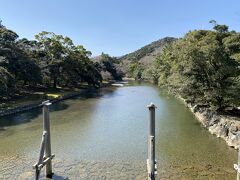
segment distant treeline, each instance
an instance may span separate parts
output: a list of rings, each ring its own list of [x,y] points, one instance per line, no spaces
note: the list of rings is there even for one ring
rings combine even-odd
[[[209,106],[216,109],[222,109],[227,106],[238,107],[240,104],[240,33],[235,31],[229,31],[228,26],[216,24],[216,21],[210,21],[213,25],[213,30],[196,30],[188,32],[185,36],[167,45],[154,61],[151,66],[144,68],[145,74],[144,78],[152,81],[156,83],[161,87],[165,87],[174,93],[181,95],[184,98],[193,103]]]
[[[137,79],[143,79],[152,81],[176,94],[180,95],[190,102],[219,109],[229,106],[236,107],[240,106],[240,33],[235,31],[230,31],[227,25],[219,25],[214,21],[210,21],[213,25],[213,30],[196,30],[188,32],[184,37],[179,39],[169,38],[154,42],[137,51],[121,58],[115,58],[103,53],[102,55],[91,59],[91,52],[86,50],[83,46],[74,45],[70,38],[50,32],[42,32],[35,36],[35,40],[19,39],[16,33],[2,25],[0,20],[0,99],[10,97],[23,88],[39,87],[50,88],[63,87],[79,87],[83,82],[96,87],[99,87],[103,81],[116,80],[121,80],[122,76],[131,76]],[[138,61],[143,57],[154,58],[154,60],[143,62]],[[160,54],[148,56],[156,50]],[[127,57],[131,57],[126,60],[122,60]]]
[[[86,83],[95,87],[99,87],[104,79],[102,75],[108,73],[108,79],[121,79],[121,75],[118,75],[114,64],[115,59],[106,54],[102,54],[99,61],[90,60],[91,52],[86,50],[83,46],[74,44],[70,38],[50,32],[46,32],[44,31],[35,36],[35,40],[29,40],[25,38],[20,39],[16,33],[2,25],[0,20],[0,99],[10,97],[23,88],[34,87],[57,88],[58,86],[63,87],[77,87],[82,83]]]

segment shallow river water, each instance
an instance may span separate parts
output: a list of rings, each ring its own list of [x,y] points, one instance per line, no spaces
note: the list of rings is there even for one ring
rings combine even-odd
[[[53,161],[53,170],[57,179],[146,179],[147,175],[146,171],[148,120],[148,110],[146,107],[150,102],[154,102],[157,107],[156,112],[156,157],[158,164],[158,173],[157,178],[164,179],[235,179],[235,172],[232,165],[237,161],[237,154],[235,150],[229,147],[221,140],[212,135],[200,125],[192,113],[177,99],[160,91],[157,87],[147,84],[132,84],[132,85],[121,87],[105,88],[95,92],[89,91],[82,96],[52,105],[50,114],[51,126],[52,152],[57,156]],[[34,174],[32,166],[38,159],[39,149],[42,131],[42,120],[41,109],[0,118],[0,179],[32,179]],[[44,170],[41,177],[44,178]]]

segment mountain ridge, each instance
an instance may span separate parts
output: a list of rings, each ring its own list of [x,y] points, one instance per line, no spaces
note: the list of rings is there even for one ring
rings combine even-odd
[[[151,61],[152,61],[155,56],[160,53],[165,45],[174,41],[178,39],[177,38],[171,37],[165,37],[158,40],[151,42],[151,43],[144,46],[138,49],[137,50],[130,53],[124,55],[118,58],[121,61],[128,60],[130,61],[135,60],[144,62]]]

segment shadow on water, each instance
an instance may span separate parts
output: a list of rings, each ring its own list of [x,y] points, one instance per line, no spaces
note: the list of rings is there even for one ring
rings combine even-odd
[[[19,113],[16,115],[16,114],[5,116],[0,118],[0,128],[7,126],[12,126],[16,125],[30,122],[31,120],[32,119],[36,117],[40,114],[41,114],[41,109],[39,108],[37,109],[35,109],[27,112]]]
[[[70,99],[75,100],[85,100],[93,98],[95,99],[103,97],[103,96],[107,98],[107,97],[111,97],[113,94],[115,97],[115,94],[114,94],[116,90],[116,88],[112,87],[113,88],[107,87],[109,88],[98,89],[90,90],[86,91],[82,94],[79,96],[77,96]]]
[[[68,177],[64,177],[59,175],[57,175],[54,173],[51,179],[54,180],[69,180],[69,178]],[[35,179],[35,174],[31,174],[31,176],[26,178],[22,178],[25,179]],[[41,174],[39,179],[43,179],[48,180],[51,178],[45,178],[45,175]]]
[[[38,109],[33,109],[29,111],[16,114],[5,116],[0,118],[0,132],[3,128],[4,131],[4,127],[9,126],[13,126],[25,123],[29,123],[30,122],[35,118],[42,114],[42,109],[40,108],[36,108]],[[68,108],[70,106],[66,104],[61,102],[61,103],[54,104],[50,109],[50,111],[60,111]]]
[[[0,132],[5,130],[5,127],[18,125],[31,122],[32,120],[42,114],[42,110],[39,106],[39,108],[30,110],[30,111],[20,113],[6,116],[2,117],[0,117]],[[105,95],[107,97],[111,97],[112,94],[114,94],[115,88],[102,88],[104,89],[94,90],[90,90],[84,91],[81,95],[71,98],[71,100],[75,100],[79,101],[80,100],[82,101],[93,98],[100,98]],[[66,103],[62,102],[60,102],[53,104],[50,108],[50,112],[59,111],[61,111],[66,109],[70,106]]]
[[[55,180],[69,180],[69,178],[68,177],[64,177],[56,175],[54,175],[52,179]]]

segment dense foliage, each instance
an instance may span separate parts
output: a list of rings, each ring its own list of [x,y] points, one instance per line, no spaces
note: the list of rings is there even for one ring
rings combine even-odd
[[[123,73],[122,72],[119,67],[120,62],[116,57],[112,57],[107,54],[103,53],[99,56],[94,58],[93,60],[99,68],[100,71],[102,76],[103,80],[107,81],[114,80],[122,80]]]
[[[19,92],[23,87],[26,89],[32,87],[44,87],[48,88],[67,87],[77,87],[83,83],[86,83],[95,87],[99,87],[102,81],[101,70],[108,71],[113,75],[113,79],[120,79],[120,77],[117,73],[111,60],[106,57],[100,64],[95,62],[90,59],[91,52],[86,50],[83,46],[75,45],[70,38],[50,32],[46,32],[44,31],[35,36],[36,40],[19,39],[17,33],[5,27],[0,23],[0,94],[0,98],[6,98]]]
[[[154,42],[134,52],[118,58],[112,57],[107,54],[102,53],[102,55],[96,58],[90,59],[91,52],[86,50],[83,46],[75,45],[70,38],[50,32],[41,32],[35,36],[36,40],[19,39],[18,34],[2,25],[0,20],[0,98],[5,98],[14,94],[23,87],[44,87],[48,88],[67,87],[77,87],[83,83],[99,87],[102,81],[117,80],[121,80],[123,75],[137,79],[142,79],[149,80],[158,84],[159,86],[168,88],[172,92],[180,95],[184,98],[193,103],[205,105],[220,109],[222,109],[227,106],[232,106],[236,107],[240,105],[240,97],[238,93],[240,89],[240,32],[228,31],[228,26],[216,24],[216,21],[209,21],[214,25],[213,30],[196,30],[188,32],[184,37],[177,40],[174,38],[165,38]]]
[[[169,37],[165,37],[165,38],[157,40],[131,53],[125,55],[119,58],[120,63],[119,66],[121,70],[125,75],[125,76],[133,78],[139,80],[148,78],[148,67],[151,65],[157,54],[161,53],[164,46],[169,43],[176,40],[176,38]]]
[[[166,87],[170,90],[180,95],[184,98],[191,102],[199,104],[206,105],[219,109],[221,109],[227,106],[239,106],[240,102],[240,97],[239,93],[240,87],[240,33],[233,31],[229,32],[227,25],[218,25],[215,21],[211,21],[214,25],[214,30],[195,30],[188,33],[182,38],[165,47],[163,51],[156,59],[151,67],[147,68],[148,73],[152,80],[158,83],[159,86]]]

